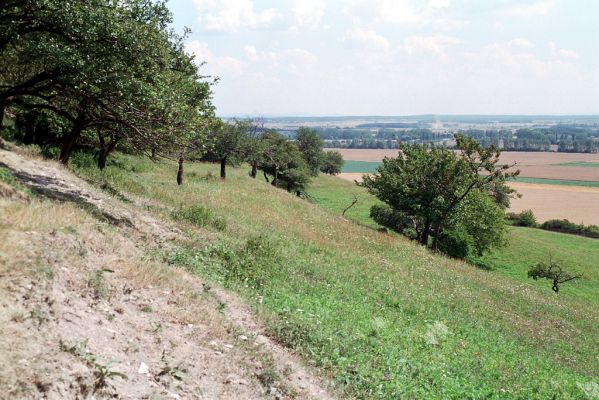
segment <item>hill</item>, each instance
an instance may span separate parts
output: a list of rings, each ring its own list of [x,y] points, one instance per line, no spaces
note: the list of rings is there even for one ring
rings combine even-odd
[[[143,158],[120,155],[101,173],[90,167],[85,154],[74,159],[76,172],[112,196],[114,201],[181,232],[163,247],[147,250],[140,259],[172,266],[164,272],[177,280],[184,269],[209,281],[211,287],[222,287],[238,293],[252,305],[270,338],[296,352],[319,369],[320,377],[330,377],[340,396],[354,398],[582,398],[596,390],[599,315],[596,305],[583,296],[571,295],[567,287],[556,297],[545,287],[502,274],[481,270],[468,264],[432,254],[405,239],[378,231],[338,216],[339,207],[350,204],[351,196],[331,194],[342,180],[326,177],[318,178],[311,197],[320,202],[325,195],[337,203],[328,208],[300,199],[261,181],[249,178],[245,169],[232,169],[226,181],[215,178],[219,167],[209,164],[191,164],[186,167],[186,182],[181,188],[175,184],[176,165],[169,161],[155,163]],[[364,202],[350,212],[367,224]],[[92,218],[76,212],[87,221],[90,232],[94,231]],[[42,213],[52,212],[53,204]],[[3,218],[15,212],[8,209]]]

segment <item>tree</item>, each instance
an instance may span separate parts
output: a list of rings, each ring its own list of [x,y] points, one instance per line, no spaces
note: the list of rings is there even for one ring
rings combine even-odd
[[[340,152],[334,151],[326,151],[323,155],[321,162],[320,168],[321,172],[332,175],[337,175],[335,174],[341,173],[344,162],[344,160]]]
[[[101,129],[105,132],[119,126],[110,133],[141,148],[164,146],[176,147],[184,142],[197,121],[213,112],[210,100],[210,83],[202,79],[191,57],[184,52],[183,39],[168,29],[172,18],[165,3],[140,0],[117,2],[106,0],[92,0],[84,2],[69,2],[60,0],[26,1],[9,1],[0,7],[0,27],[8,26],[0,35],[0,108],[15,105],[23,109],[39,109],[51,111],[68,122],[71,126],[62,136],[60,160],[66,164],[73,149],[84,131]]]
[[[251,169],[249,175],[255,179],[257,175],[258,168],[263,159],[265,144],[260,133],[263,129],[263,122],[254,120],[255,121],[248,121],[248,129],[241,151],[243,160],[250,164]]]
[[[323,141],[314,130],[304,127],[300,127],[297,134],[296,139],[297,146],[303,155],[309,169],[311,175],[315,176],[318,175],[322,161],[323,153]]]
[[[469,218],[472,210],[489,210],[489,206],[496,203],[482,200],[481,194],[492,199],[501,198],[504,202],[505,196],[497,196],[498,191],[508,194],[512,192],[505,184],[506,179],[517,175],[518,171],[510,172],[511,165],[498,165],[500,150],[491,145],[486,149],[473,139],[460,135],[455,136],[460,153],[456,153],[443,147],[419,144],[401,144],[398,158],[385,158],[374,175],[365,176],[362,185],[404,218],[413,222],[416,238],[422,245],[428,246],[432,236],[431,248],[437,252],[446,227],[467,226],[463,222]],[[467,207],[466,199],[477,206]],[[495,211],[491,215],[498,215]]]
[[[283,186],[290,192],[294,192],[299,195],[305,188],[310,181],[310,174],[305,160],[297,145],[273,130],[267,130],[262,136],[264,147],[262,161],[259,168],[264,172],[265,177],[268,181],[267,175],[272,175],[271,185],[275,186]]]
[[[238,158],[242,156],[242,151],[247,138],[247,133],[250,128],[250,123],[247,121],[236,121],[229,123],[221,122],[216,124],[211,133],[210,138],[212,141],[212,146],[205,159],[218,161],[220,164],[220,177],[226,180],[226,164],[234,161]]]
[[[553,261],[550,256],[548,263],[542,262],[539,263],[528,271],[528,277],[537,280],[541,278],[547,279],[552,281],[552,289],[555,293],[559,293],[559,285],[569,281],[582,278],[582,274],[573,275],[563,270],[563,267],[559,264]]]

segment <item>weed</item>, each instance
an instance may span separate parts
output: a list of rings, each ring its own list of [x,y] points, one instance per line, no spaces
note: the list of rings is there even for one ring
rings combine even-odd
[[[172,217],[176,220],[181,220],[189,222],[199,227],[206,228],[213,228],[219,231],[225,231],[227,227],[226,220],[222,217],[217,215],[209,209],[201,205],[198,205],[187,208],[181,208],[172,213]]]
[[[47,265],[39,265],[37,268],[37,273],[42,277],[47,280],[52,280],[54,277],[54,271],[52,267]]]
[[[167,365],[163,368],[161,370],[156,376],[157,377],[169,376],[175,379],[180,381],[184,379],[185,375],[188,371],[183,365],[182,363],[181,363],[174,367],[171,367]]]
[[[105,365],[100,364],[95,361],[92,365],[94,368],[94,376],[93,393],[97,392],[101,388],[108,387],[114,390],[114,387],[108,380],[114,377],[119,377],[123,379],[128,379],[126,374],[110,369],[114,366],[118,364],[118,361],[110,361]]]
[[[40,309],[35,309],[30,312],[30,316],[37,324],[39,326],[48,321],[49,321],[49,318],[48,313]]]
[[[94,299],[102,299],[108,297],[109,291],[106,285],[104,273],[108,272],[109,273],[115,272],[112,270],[103,268],[95,271],[91,275],[87,281],[87,287],[92,289]]]
[[[144,305],[141,309],[142,312],[150,313],[154,311],[153,310],[151,306],[149,305]]]
[[[93,375],[94,379],[93,386],[93,393],[94,393],[103,388],[108,387],[114,390],[114,386],[110,384],[109,379],[115,377],[119,377],[123,379],[128,379],[126,374],[114,370],[111,368],[119,363],[116,361],[110,361],[105,365],[98,362],[96,357],[88,348],[88,339],[70,346],[66,344],[61,340],[59,342],[59,346],[60,350],[69,353],[85,362],[89,367],[93,369]]]

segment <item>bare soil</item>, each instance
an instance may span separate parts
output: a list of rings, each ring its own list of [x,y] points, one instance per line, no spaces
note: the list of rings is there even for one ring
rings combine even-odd
[[[214,287],[181,269],[164,264],[157,255],[184,238],[176,227],[106,194],[83,181],[56,163],[25,156],[0,148],[0,163],[10,169],[27,187],[41,195],[33,198],[3,183],[0,189],[0,399],[77,399],[100,398],[161,399],[225,399],[292,398],[323,399],[332,398],[331,386],[319,371],[304,364],[303,360],[266,336],[260,320],[243,300],[221,288]]]

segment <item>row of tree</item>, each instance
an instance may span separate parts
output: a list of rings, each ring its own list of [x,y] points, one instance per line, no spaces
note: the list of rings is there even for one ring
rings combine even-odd
[[[272,129],[265,130],[258,124],[251,120],[220,122],[209,134],[209,148],[202,160],[220,163],[220,175],[222,179],[226,178],[226,165],[234,165],[244,162],[251,167],[249,174],[252,178],[256,178],[258,171],[262,171],[265,180],[275,186],[282,187],[299,195],[303,193],[311,178],[321,172],[334,175],[340,172],[343,165],[343,158],[339,152],[323,152],[323,142],[313,129],[300,128],[294,141]]]
[[[171,14],[163,1],[132,0],[123,1],[103,0],[72,1],[68,0],[3,0],[0,4],[0,118],[4,120],[6,114],[16,116],[16,121],[25,131],[25,142],[56,143],[60,146],[59,160],[66,164],[74,149],[83,141],[99,149],[99,166],[105,165],[107,155],[118,144],[139,151],[173,155],[185,148],[186,152],[202,148],[214,120],[214,109],[211,102],[213,80],[201,75],[193,58],[184,51],[184,37],[170,30]]]

